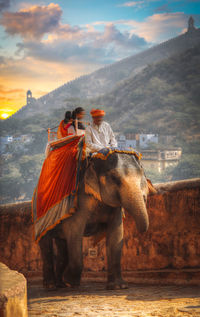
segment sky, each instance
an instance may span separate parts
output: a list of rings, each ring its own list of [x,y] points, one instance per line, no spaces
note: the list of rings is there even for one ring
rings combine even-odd
[[[133,55],[161,42],[179,35],[186,31],[188,18],[192,15],[195,20],[195,26],[200,28],[200,0],[137,0],[133,1],[119,0],[58,0],[53,2],[45,0],[38,1],[0,0],[0,118],[5,119],[26,104],[26,91],[31,89],[33,97],[37,98],[71,80],[129,56]]]

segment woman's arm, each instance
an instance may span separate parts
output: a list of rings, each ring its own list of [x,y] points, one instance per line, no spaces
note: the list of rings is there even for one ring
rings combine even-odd
[[[74,128],[73,125],[69,125],[71,126],[68,128],[68,135],[75,135],[76,133]]]

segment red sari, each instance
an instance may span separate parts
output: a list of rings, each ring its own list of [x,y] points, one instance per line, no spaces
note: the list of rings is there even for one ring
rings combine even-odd
[[[57,138],[59,139],[70,135],[74,135],[71,133],[70,134],[68,130],[71,125],[71,123],[69,123],[65,125],[64,120],[62,120],[59,125],[57,132]]]

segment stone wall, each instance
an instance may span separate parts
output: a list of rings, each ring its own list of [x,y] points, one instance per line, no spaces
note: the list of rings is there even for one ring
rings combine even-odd
[[[195,278],[200,275],[200,179],[192,179],[194,180],[181,181],[156,185],[159,192],[155,195],[148,197],[148,211],[150,222],[150,226],[148,232],[143,234],[139,234],[131,217],[127,213],[124,221],[124,243],[122,259],[122,271],[129,275],[132,272],[143,272],[174,270],[189,270],[190,274],[195,271]],[[0,208],[0,261],[9,266],[9,268],[17,270],[27,276],[36,274],[42,270],[42,261],[38,245],[33,240],[33,230],[31,218],[31,202],[22,202],[22,203],[3,205]],[[94,247],[92,238],[84,238],[83,244],[84,256],[84,272],[106,272],[105,238]]]
[[[25,277],[21,274],[16,271],[11,270],[4,264],[0,262],[0,317],[28,317],[27,302],[27,283]]]

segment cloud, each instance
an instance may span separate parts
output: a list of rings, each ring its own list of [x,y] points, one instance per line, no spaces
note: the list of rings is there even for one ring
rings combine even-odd
[[[78,26],[72,26],[68,24],[61,24],[59,20],[55,29],[49,32],[45,38],[36,39],[35,34],[39,33],[39,28],[35,28],[32,32],[33,36],[29,38],[23,33],[23,41],[17,44],[17,50],[15,56],[11,57],[4,55],[0,56],[0,81],[4,82],[6,86],[11,88],[9,89],[0,87],[2,94],[1,106],[7,109],[17,109],[25,104],[26,90],[31,89],[35,98],[40,97],[45,92],[50,91],[68,81],[76,78],[84,74],[90,73],[98,69],[106,64],[111,63],[128,56],[148,45],[148,43],[141,37],[127,31],[121,32],[117,26],[112,23],[105,24],[104,29],[100,31],[96,29],[94,25]],[[37,87],[41,87],[40,92]]]
[[[117,28],[113,23],[108,23],[110,24],[105,25],[104,32],[97,37],[95,44],[97,46],[104,46],[114,44],[115,48],[120,47],[120,48],[125,50],[130,49],[132,52],[133,53],[135,49],[136,51],[147,46],[149,44],[144,40],[145,39],[134,34],[130,34],[128,31],[122,32],[119,30]]]
[[[4,10],[9,8],[11,3],[11,1],[9,0],[0,0],[0,12],[2,12]]]
[[[24,53],[24,57],[33,57],[40,60],[55,61],[64,63],[73,62],[83,62],[100,65],[110,63],[130,55],[140,50],[148,44],[142,37],[133,33],[131,34],[127,31],[121,32],[115,25],[111,23],[106,24],[103,31],[96,30],[93,25],[79,26],[73,26],[69,24],[62,24],[61,19],[62,11],[59,5],[51,3],[47,6],[40,5],[27,7],[15,12],[4,12],[0,22],[4,27],[6,32],[12,35],[21,35],[23,42],[17,44],[16,56],[21,57]],[[142,0],[137,3],[142,3]]]
[[[61,7],[57,4],[52,3],[47,6],[33,6],[29,8],[19,10],[18,12],[3,12],[2,18],[0,20],[1,25],[4,27],[6,32],[11,35],[17,35],[15,34],[21,35],[22,38],[27,39],[41,39],[45,33],[48,33],[55,30],[58,26],[61,18],[62,12]]]
[[[79,45],[71,41],[63,41],[58,39],[51,42],[41,43],[35,42],[31,42],[19,43],[17,44],[18,48],[18,55],[23,51],[26,57],[31,57],[44,61],[62,63],[74,63],[78,62],[87,63],[104,63],[106,62],[104,54],[104,49],[96,48],[91,45],[87,44],[83,45]]]
[[[25,90],[20,88],[16,89],[8,89],[6,88],[2,85],[0,85],[0,94],[3,95],[7,95],[19,93],[23,93],[24,91]]]
[[[145,42],[149,45],[159,43],[179,35],[183,33],[187,28],[188,23],[189,15],[182,12],[164,12],[160,13],[154,13],[153,15],[149,16],[142,21],[134,20],[135,19],[127,20],[116,20],[111,22],[107,21],[97,21],[91,24],[94,26],[106,26],[112,24],[118,29],[126,28],[128,31],[129,37],[134,36],[141,38],[143,38]],[[200,14],[193,14],[195,20],[195,24],[196,28],[200,21]],[[142,47],[145,48],[145,46]]]
[[[126,2],[120,5],[117,6],[121,7],[140,7],[146,2],[144,1],[129,1],[131,2]]]
[[[129,8],[131,7],[136,9],[140,9],[144,7],[146,7],[150,5],[150,3],[154,2],[158,2],[160,0],[138,0],[136,1],[131,1],[116,5],[118,6],[116,7],[125,7]],[[181,0],[177,0],[175,1],[179,1]],[[192,0],[194,1],[196,0]]]
[[[160,6],[155,9],[155,12],[157,13],[160,12],[158,13],[163,12],[171,12],[172,10],[169,6],[169,4],[164,4]]]
[[[129,34],[135,34],[139,36],[144,38],[148,42],[159,43],[176,36],[182,33],[186,26],[187,28],[188,15],[181,12],[174,13],[156,13],[151,16],[147,17],[144,21],[126,20],[120,20],[115,22],[116,26],[118,24],[129,26],[131,29]]]
[[[62,27],[62,29],[52,35],[50,34],[47,39],[39,42],[33,41],[26,41],[23,43],[18,43],[17,48],[16,55],[19,56],[32,57],[43,61],[63,63],[73,63],[71,64],[79,63],[96,64],[103,65],[114,62],[120,59],[128,56],[148,46],[148,43],[142,38],[134,34],[130,35],[128,31],[121,33],[114,25],[110,23],[104,27],[104,31],[98,31],[91,29],[88,34],[87,29],[74,28],[74,30],[69,26]]]
[[[0,56],[0,67],[5,64],[5,57],[4,56]]]
[[[26,101],[26,90],[31,89],[33,97],[37,98],[73,79],[77,78],[84,74],[90,73],[101,66],[98,62],[92,64],[88,63],[76,62],[77,63],[42,60],[29,56],[24,56],[24,57],[15,59],[3,57],[4,63],[0,67],[0,81],[4,86],[0,86],[0,91],[2,95],[2,99],[0,101],[0,108],[7,112],[10,110],[15,111],[25,105]]]
[[[9,89],[6,87],[8,87],[4,77],[4,85],[0,85],[0,112],[3,113],[11,113],[11,114],[16,110],[17,110],[20,105],[22,105],[22,100],[25,101],[25,99],[26,93],[24,89],[17,85],[19,85],[20,84],[15,82],[15,87]],[[1,75],[0,78],[1,80]]]

